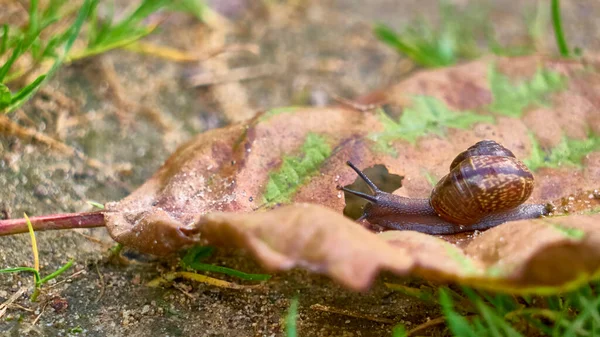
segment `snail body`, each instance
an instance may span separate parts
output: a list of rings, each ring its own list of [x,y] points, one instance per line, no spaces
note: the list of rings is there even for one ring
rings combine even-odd
[[[484,139],[458,155],[451,164],[449,174],[442,178],[433,189],[429,199],[418,199],[402,197],[381,191],[357,168],[351,162],[347,163],[369,186],[374,195],[366,194],[344,188],[341,189],[371,202],[365,206],[362,218],[373,224],[391,229],[404,230],[413,230],[435,235],[452,234],[468,231],[489,229],[507,221],[536,218],[549,214],[545,204],[523,204],[531,195],[534,185],[533,175],[525,165],[515,157],[513,153],[494,141]]]

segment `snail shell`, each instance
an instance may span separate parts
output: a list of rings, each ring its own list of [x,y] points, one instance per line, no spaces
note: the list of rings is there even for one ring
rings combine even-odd
[[[434,188],[430,198],[430,203],[434,210],[442,219],[456,224],[465,225],[475,224],[488,215],[508,210],[516,207],[525,202],[532,193],[534,185],[533,175],[521,161],[517,160],[512,152],[494,141],[486,140],[477,143],[458,155],[451,164],[449,174],[442,178]]]

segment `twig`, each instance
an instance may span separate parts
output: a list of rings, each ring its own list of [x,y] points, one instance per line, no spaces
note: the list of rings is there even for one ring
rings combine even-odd
[[[446,319],[442,316],[428,321],[419,325],[412,329],[407,332],[407,336],[409,336],[419,331],[423,330],[432,326],[438,325],[444,323]],[[469,319],[476,317],[478,316],[476,315],[469,315],[467,316],[463,316],[464,318]]]
[[[259,288],[263,286],[263,284],[249,285],[242,285],[234,283],[221,280],[204,275],[191,272],[170,272],[163,275],[148,282],[146,286],[152,287],[156,287],[173,281],[178,278],[182,278],[223,288],[234,289],[248,289]]]
[[[173,287],[177,289],[188,298],[196,300],[197,298],[197,296],[195,296],[192,294],[191,294],[186,290],[185,290],[183,286],[177,283],[173,283]]]
[[[104,60],[101,64],[103,78],[108,84],[110,95],[113,99],[117,110],[116,114],[121,124],[127,127],[134,121],[134,115],[130,111],[136,111],[147,116],[160,128],[167,132],[173,132],[176,128],[176,123],[158,110],[150,106],[144,105],[130,100],[123,94],[125,90],[121,84],[117,73],[112,62]]]
[[[412,329],[407,332],[407,336],[409,336],[419,331],[429,328],[429,327],[444,323],[446,318],[442,316],[431,320],[426,321],[426,322],[419,325]]]
[[[345,106],[349,107],[353,109],[361,112],[365,112],[377,109],[381,107],[381,104],[361,104],[351,100],[342,97],[334,93],[330,92],[329,95],[336,101]]]
[[[52,149],[57,151],[65,155],[72,156],[76,155],[76,150],[63,142],[58,141],[44,134],[32,129],[22,127],[9,119],[6,115],[0,115],[0,133],[8,135],[13,135],[21,139],[32,139],[48,146]]]
[[[125,45],[122,49],[134,52],[140,54],[148,55],[176,62],[191,62],[198,61],[202,59],[202,57],[194,53],[165,46],[158,45],[150,43],[140,42],[142,41],[138,41]]]
[[[313,304],[310,308],[314,310],[317,310],[330,313],[333,313],[346,316],[363,319],[380,323],[390,324],[394,324],[397,322],[391,319],[375,317],[370,315],[364,314],[357,312],[344,309],[336,308],[320,304]]]
[[[42,315],[45,311],[48,304],[47,302],[45,303],[40,313],[34,320],[31,324],[31,325],[27,330],[28,333],[35,325],[38,322]]]
[[[12,303],[11,305],[10,303],[10,308],[16,308],[20,310],[26,311],[31,313],[35,312],[35,310],[28,308],[25,307],[21,305],[16,303]]]
[[[123,49],[138,53],[161,58],[176,62],[194,62],[203,61],[225,53],[240,52],[248,52],[255,55],[259,55],[259,47],[255,44],[236,44],[229,46],[224,46],[203,54],[190,52],[173,48],[140,41],[136,41],[123,47]]]
[[[7,308],[27,291],[27,287],[21,287],[19,290],[14,293],[11,297],[1,304],[0,305],[0,319],[6,312]]]
[[[105,284],[103,276],[99,269],[97,262],[95,265],[95,268],[99,278],[100,288],[100,292],[99,294],[94,301],[94,303],[98,303],[104,295],[105,291]]]
[[[47,287],[46,288],[46,289],[50,289],[56,287],[61,284],[68,282],[74,278],[75,277],[80,275],[81,274],[86,272],[85,268],[74,273],[67,277],[63,280],[55,283]]]
[[[23,140],[29,141],[31,139],[41,143],[62,154],[70,157],[75,156],[81,158],[91,167],[98,169],[106,169],[105,165],[94,159],[89,158],[74,148],[64,143],[39,132],[35,129],[25,128],[12,121],[5,115],[0,115],[0,134],[11,135]]]
[[[263,64],[263,65],[244,67],[233,69],[221,74],[211,73],[204,73],[190,77],[190,84],[196,87],[207,86],[226,83],[236,82],[263,77],[280,73],[282,69],[272,64]]]
[[[239,81],[210,87],[211,94],[219,104],[223,113],[230,122],[239,122],[249,119],[255,115],[256,109],[250,105],[247,90],[243,88]],[[228,35],[234,31],[234,25],[214,11],[208,11],[208,15],[203,16],[204,23],[211,28],[211,32],[202,47],[208,54],[215,50],[227,48]],[[222,58],[209,58],[202,65],[209,73],[218,74],[230,73],[230,63]]]
[[[74,231],[74,233],[81,236],[87,240],[96,244],[103,246],[103,248],[110,248],[114,242],[109,243],[107,242],[102,241],[102,240],[97,238],[90,235],[85,234],[78,231]]]

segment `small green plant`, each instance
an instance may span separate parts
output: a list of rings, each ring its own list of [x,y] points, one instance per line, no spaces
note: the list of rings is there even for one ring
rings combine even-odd
[[[291,303],[286,316],[285,323],[285,327],[286,337],[297,337],[297,320],[298,302],[298,298],[294,297],[291,301]]]
[[[527,25],[528,39],[531,43],[520,45],[503,45],[498,41],[495,30],[489,21],[486,8],[473,6],[464,11],[460,11],[456,6],[441,0],[440,5],[440,21],[436,28],[423,20],[414,21],[400,32],[396,32],[391,28],[383,24],[375,24],[374,33],[378,39],[405,55],[415,63],[423,67],[441,67],[456,64],[459,60],[472,59],[486,52],[490,52],[497,55],[514,56],[530,54],[536,51],[537,42],[541,40],[548,22],[548,7],[539,4],[535,9],[535,15],[526,15],[524,20]],[[562,56],[568,56],[569,52],[561,25],[559,0],[552,0],[551,10],[556,39]]]
[[[85,49],[78,53],[70,56],[68,60],[75,60],[96,55],[107,52],[107,51],[125,46],[146,36],[153,32],[157,26],[156,24],[144,24],[143,20],[159,10],[166,7],[170,2],[166,0],[142,0],[139,6],[130,14],[118,22],[113,22],[113,17],[112,10],[108,17],[102,19],[98,17],[98,2],[95,2],[91,12],[88,26],[87,45]]]
[[[69,22],[74,11],[72,5],[65,0],[49,0],[44,7],[40,9],[39,0],[30,0],[29,21],[24,29],[6,24],[0,26],[0,56],[7,54],[6,61],[0,68],[0,113],[9,113],[23,104],[40,88],[44,81],[52,76],[64,62],[68,62],[96,55],[131,44],[153,32],[159,23],[148,24],[143,21],[161,9],[187,12],[199,18],[208,10],[202,0],[181,0],[177,1],[157,0],[144,0],[128,15],[118,22],[113,22],[113,11],[106,17],[100,18],[98,14],[99,0],[85,0],[77,12],[73,22]],[[72,52],[71,48],[85,24],[87,33],[86,42],[81,50]],[[31,73],[41,73],[32,81],[12,91],[10,84]],[[19,58],[30,58],[33,62],[27,62],[27,68],[17,67]],[[52,66],[46,66],[49,60]],[[59,31],[64,26],[69,28]]]
[[[269,180],[267,184],[263,198],[265,203],[271,204],[289,202],[294,193],[305,183],[308,178],[317,173],[321,165],[331,154],[332,150],[325,137],[314,133],[309,133],[306,137],[305,141],[298,155],[294,156],[284,156],[282,165],[277,170],[273,170],[269,175]]]
[[[386,284],[390,288],[415,297],[428,302],[435,301],[439,304],[446,321],[446,325],[453,336],[506,336],[517,337],[535,335],[576,337],[581,336],[594,336],[600,334],[600,294],[597,281],[564,294],[543,296],[518,296],[507,294],[486,292],[464,287],[459,291],[455,291],[448,287],[437,288],[415,289],[399,285]]]
[[[400,118],[396,121],[390,117],[381,109],[378,112],[378,116],[384,127],[383,132],[374,132],[368,137],[377,143],[378,149],[390,153],[395,154],[394,150],[388,144],[398,139],[403,139],[412,143],[416,142],[418,138],[431,134],[435,134],[444,136],[448,128],[455,128],[466,129],[478,122],[486,122],[491,123],[495,120],[493,116],[482,115],[471,111],[454,111],[447,107],[445,103],[434,97],[428,96],[412,96],[411,105],[405,108]]]
[[[499,72],[493,64],[489,68],[488,74],[489,82],[493,97],[493,101],[489,109],[495,113],[512,117],[520,117],[528,106],[543,106],[547,105],[547,98],[549,94],[563,90],[567,87],[567,78],[555,71],[543,69],[538,69],[532,78],[524,80],[519,83],[515,83],[507,76]]]
[[[564,57],[570,57],[570,51],[567,45],[567,43],[562,27],[562,23],[560,11],[560,0],[552,0],[551,4],[552,14],[552,20],[556,41],[560,54]]]
[[[523,161],[533,171],[543,167],[558,168],[556,167],[566,166],[581,167],[583,158],[593,151],[600,149],[600,137],[590,133],[587,138],[582,140],[569,138],[564,135],[562,139],[555,147],[548,149],[543,149],[533,134],[529,134],[532,145],[531,155]]]
[[[240,279],[254,281],[265,281],[271,278],[271,276],[267,274],[252,274],[246,273],[230,268],[203,263],[199,262],[211,256],[214,251],[214,247],[208,246],[197,246],[188,250],[181,261],[181,267],[188,268],[197,271],[205,271],[219,273],[239,278]]]
[[[52,273],[42,278],[39,272],[39,255],[33,227],[29,219],[25,213],[25,218],[26,218],[32,245],[32,249],[34,258],[34,267],[19,267],[0,269],[0,273],[30,272],[34,274],[34,291],[30,299],[33,303],[36,300],[40,293],[42,285],[55,278],[62,274],[72,266],[74,262],[72,259],[58,269]]]
[[[3,25],[0,47],[0,55],[10,52],[10,56],[0,68],[0,113],[7,113],[13,111],[25,102],[36,92],[47,77],[55,72],[62,63],[65,55],[69,52],[84,23],[95,0],[86,0],[80,9],[72,25],[64,31],[56,34],[44,43],[41,39],[41,32],[58,20],[59,10],[65,2],[61,0],[51,0],[44,11],[40,11],[37,0],[31,0],[29,11],[29,24],[26,29],[22,30],[7,25]],[[29,52],[36,67],[45,58],[51,58],[55,61],[48,71],[14,92],[9,89],[8,83],[32,71],[23,69],[10,72],[17,59]],[[58,54],[58,49],[61,45],[63,48],[62,53]]]
[[[441,67],[455,64],[460,58],[473,58],[478,54],[475,36],[471,30],[471,26],[464,25],[462,21],[456,20],[459,16],[457,8],[449,4],[440,2],[441,21],[437,30],[422,20],[415,22],[404,29],[401,33],[397,33],[389,27],[383,24],[375,24],[374,33],[380,40],[394,48],[399,52],[404,54],[416,63],[424,67]]]

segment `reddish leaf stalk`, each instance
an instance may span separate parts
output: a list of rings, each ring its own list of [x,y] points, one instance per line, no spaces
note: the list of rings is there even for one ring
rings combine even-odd
[[[105,226],[104,216],[102,212],[90,212],[86,213],[62,213],[42,216],[30,217],[30,220],[35,231],[37,231],[84,228],[101,227]],[[27,224],[25,219],[9,219],[7,220],[0,220],[0,236],[24,233],[28,232]]]

